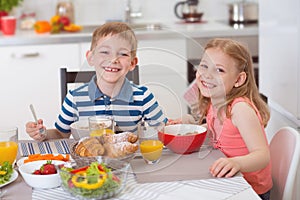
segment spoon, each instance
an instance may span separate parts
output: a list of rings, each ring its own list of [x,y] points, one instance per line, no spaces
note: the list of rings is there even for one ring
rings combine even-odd
[[[35,110],[32,104],[30,104],[30,109],[34,118],[34,119],[36,123],[37,125],[38,123],[38,121]],[[40,134],[45,134],[45,129],[41,128],[39,130]]]
[[[8,191],[6,190],[1,190],[0,188],[0,200],[2,196],[3,198],[4,194]]]

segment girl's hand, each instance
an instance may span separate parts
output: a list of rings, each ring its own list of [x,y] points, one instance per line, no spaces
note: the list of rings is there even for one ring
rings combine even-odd
[[[34,122],[30,122],[26,123],[26,131],[30,137],[34,139],[34,140],[41,141],[45,140],[46,138],[46,134],[41,134],[40,131],[41,128],[45,130],[46,132],[46,128],[43,124],[43,120],[41,119],[39,119],[37,124]]]
[[[181,124],[182,123],[182,119],[168,119],[168,123],[167,121],[166,125],[178,124]]]
[[[233,176],[238,172],[240,171],[240,167],[239,164],[230,158],[219,158],[218,160],[214,162],[212,166],[210,168],[210,173],[215,177],[219,177],[217,178],[224,177],[228,178]]]

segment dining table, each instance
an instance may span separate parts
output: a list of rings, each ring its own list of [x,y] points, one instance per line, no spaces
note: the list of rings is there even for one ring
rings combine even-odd
[[[180,200],[184,199],[211,200],[248,200],[259,200],[260,198],[240,173],[230,178],[217,178],[212,176],[209,172],[209,166],[217,159],[225,156],[219,150],[215,149],[211,150],[205,156],[199,157],[200,152],[195,152],[191,154],[184,155],[176,154],[167,149],[164,149],[159,163],[151,165],[145,163],[139,153],[131,160],[126,182],[124,189],[117,195],[110,199],[123,200],[132,200],[136,199],[141,200]],[[72,196],[60,186],[56,188],[48,189],[44,189],[32,188],[25,183],[20,173],[16,180],[9,184],[0,188],[0,200],[13,200],[17,199],[28,200],[30,199],[35,200],[64,200],[68,199],[73,200],[77,199]],[[20,140],[19,145],[18,160],[29,155],[38,153],[45,154],[49,153],[56,154],[70,154],[70,145],[75,141],[72,139],[59,139],[40,142],[32,140]],[[15,170],[17,171],[19,165],[15,164]]]

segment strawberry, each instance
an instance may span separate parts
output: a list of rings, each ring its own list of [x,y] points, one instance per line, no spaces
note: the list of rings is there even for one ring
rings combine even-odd
[[[47,161],[47,163],[43,165],[40,169],[41,174],[44,175],[52,174],[56,174],[57,172],[55,165],[50,162],[52,161]]]
[[[32,173],[36,175],[41,175],[41,174],[40,170],[36,170]]]

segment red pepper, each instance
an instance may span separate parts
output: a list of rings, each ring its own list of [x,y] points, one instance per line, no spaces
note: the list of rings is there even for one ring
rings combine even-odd
[[[115,175],[113,173],[112,178],[112,180],[118,183],[120,183],[120,179]]]
[[[80,168],[71,170],[71,173],[75,174],[82,171],[86,171],[87,170],[89,166],[87,166]]]
[[[45,33],[50,32],[51,28],[51,26],[49,22],[47,21],[37,21],[34,25],[35,32],[38,33]]]
[[[74,174],[82,171],[86,171],[89,167],[90,166],[86,166],[81,168],[71,170],[71,174],[72,173]],[[103,165],[98,165],[99,172],[100,171],[104,171],[103,167],[101,166]]]
[[[103,167],[101,166],[103,165],[98,165],[99,172],[100,171],[104,171]]]

